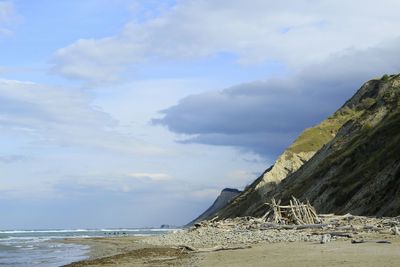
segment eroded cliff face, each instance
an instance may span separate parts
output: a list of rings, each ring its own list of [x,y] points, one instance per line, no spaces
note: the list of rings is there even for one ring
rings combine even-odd
[[[298,137],[278,158],[274,164],[267,170],[228,205],[219,211],[218,214],[221,218],[252,215],[258,209],[260,205],[270,200],[269,194],[275,190],[283,180],[297,171],[317,153],[321,148],[332,140],[336,135],[341,127],[347,122],[355,117],[359,116],[360,112],[354,110],[345,105],[331,116],[319,124],[313,127],[304,130]]]
[[[348,121],[353,118],[357,117],[359,113],[345,106],[344,106],[331,116],[316,126],[305,130],[298,137],[278,158],[271,170],[265,173],[262,180],[256,185],[256,190],[258,191],[264,196],[271,191],[284,179],[295,172],[315,155],[321,148],[335,137],[339,129]]]
[[[353,98],[346,103],[347,107],[357,112],[358,116],[346,123],[331,142],[324,147],[297,172],[289,176],[275,191],[270,193],[268,197],[274,196],[278,198],[287,199],[292,195],[305,199],[309,199],[319,212],[351,213],[356,214],[386,216],[396,216],[400,214],[400,75],[392,75],[367,82],[357,93]]]
[[[266,172],[262,177],[262,178],[255,188],[257,192],[262,195],[265,195],[272,190],[284,179],[289,175],[296,171],[316,153],[316,151],[294,153],[288,150],[281,155],[279,157],[270,171]]]
[[[400,145],[400,75],[393,75],[369,81],[363,85],[351,99],[344,104],[341,108],[318,125],[307,129],[279,157],[276,162],[240,194],[227,205],[212,216],[217,215],[221,218],[251,215],[260,215],[263,211],[263,204],[273,197],[280,198],[284,201],[293,195],[299,198],[310,200],[320,212],[352,212],[358,214],[364,214],[391,215],[400,213],[400,173],[399,169]],[[377,191],[382,196],[376,196]],[[388,196],[384,191],[390,192]],[[386,199],[384,204],[381,199]]]

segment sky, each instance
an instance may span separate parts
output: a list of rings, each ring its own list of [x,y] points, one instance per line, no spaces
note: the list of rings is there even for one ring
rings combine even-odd
[[[316,0],[279,1],[259,0],[179,0],[173,1],[141,0],[35,0],[0,0],[0,195],[1,229],[85,228],[158,226],[162,224],[182,225],[196,217],[209,206],[224,187],[243,188],[260,175],[303,129],[316,124],[338,108],[367,80],[384,74],[400,72],[400,2],[393,0],[372,1]]]

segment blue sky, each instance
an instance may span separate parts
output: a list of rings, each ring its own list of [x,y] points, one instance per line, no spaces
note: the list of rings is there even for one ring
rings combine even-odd
[[[399,3],[395,1],[315,1],[248,1],[192,0],[180,1],[86,0],[50,1],[0,0],[0,180],[0,208],[2,214],[1,229],[31,228],[136,227],[186,223],[203,211],[224,187],[242,188],[273,163],[276,156],[305,128],[317,123],[341,105],[365,80],[387,73],[399,73],[400,57]]]

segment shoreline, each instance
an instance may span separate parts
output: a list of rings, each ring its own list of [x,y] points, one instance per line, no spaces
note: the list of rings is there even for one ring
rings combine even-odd
[[[64,265],[62,266],[67,267],[96,266],[119,266],[123,267],[128,266],[188,266],[190,257],[188,253],[184,252],[180,249],[169,246],[162,246],[152,245],[141,241],[149,237],[135,236],[123,236],[121,237],[98,237],[80,238],[66,239],[57,242],[72,244],[77,244],[89,246],[88,258],[86,259]]]
[[[143,237],[109,237],[66,239],[62,243],[72,243],[90,246],[89,258],[84,260],[65,265],[66,267],[99,266],[220,266],[330,266],[400,266],[400,236],[370,232],[361,234],[357,237],[368,241],[360,244],[353,244],[350,238],[342,238],[323,244],[315,240],[303,241],[280,241],[274,242],[262,241],[241,243],[250,246],[248,248],[233,250],[226,250],[207,252],[192,252],[185,250],[177,244],[161,244],[156,242],[170,238],[171,233],[165,236]],[[290,230],[283,230],[276,234],[287,235]],[[389,243],[377,243],[378,240],[385,240]],[[182,232],[183,236],[189,232]],[[205,243],[204,247],[210,246]]]
[[[52,242],[62,243],[67,244],[77,244],[86,246],[90,247],[86,254],[88,258],[84,260],[90,260],[99,258],[104,257],[111,256],[126,252],[130,247],[141,248],[139,241],[145,237],[133,236],[119,236],[117,237],[89,237],[71,238],[67,238],[60,240],[53,240]]]

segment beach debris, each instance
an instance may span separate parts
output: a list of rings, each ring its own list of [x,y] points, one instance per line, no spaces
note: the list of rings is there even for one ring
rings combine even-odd
[[[176,248],[183,250],[181,251],[188,251],[192,252],[197,250],[197,249],[191,246],[187,245],[180,245]]]
[[[232,250],[247,249],[252,247],[249,245],[245,245],[243,246],[230,246],[232,247],[217,246],[210,248],[200,248],[196,251],[201,252],[210,252],[226,250]]]
[[[382,244],[391,244],[391,242],[387,240],[366,240],[362,239],[358,240],[356,239],[351,240],[351,243],[354,244],[358,244],[370,242]]]
[[[224,246],[216,246],[209,248],[196,248],[192,246],[186,245],[180,245],[176,248],[192,252],[212,252],[226,250],[235,250],[251,248],[252,247],[248,245],[240,246],[228,246],[230,247]]]
[[[321,240],[320,243],[322,244],[326,244],[326,243],[331,241],[331,235],[329,234],[324,234],[321,236]]]
[[[280,201],[279,199],[278,204],[274,198],[271,199],[271,203],[264,203],[268,208],[262,219],[276,223],[280,224],[284,224],[307,225],[311,225],[320,224],[321,222],[314,207],[308,201],[305,203],[300,202],[299,200],[292,196],[292,199],[290,200],[288,205],[280,205]]]
[[[302,202],[293,198],[285,205],[281,205],[281,201],[272,199],[271,203],[267,203],[264,216],[254,217],[249,216],[221,219],[217,217],[207,220],[201,221],[190,227],[177,232],[146,239],[149,243],[157,245],[168,245],[185,244],[179,248],[184,252],[206,252],[246,248],[246,245],[251,245],[263,242],[273,243],[282,242],[317,242],[323,244],[340,239],[351,240],[354,245],[367,242],[389,243],[391,239],[397,238],[396,234],[399,230],[400,224],[400,217],[371,217],[348,214],[341,215],[331,214],[318,214],[308,200]],[[366,240],[375,236],[378,241]],[[383,237],[389,240],[379,240]]]
[[[353,234],[352,233],[340,232],[333,232],[329,233],[331,236],[332,237],[340,237],[349,238],[353,238]]]
[[[398,226],[394,226],[392,230],[393,231],[393,235],[400,235],[400,232]]]
[[[260,243],[295,242],[312,242],[317,243],[332,242],[338,240],[353,240],[354,244],[383,241],[386,243],[399,237],[393,235],[394,226],[400,225],[400,217],[379,217],[381,218],[351,215],[318,214],[319,219],[321,220],[321,224],[306,224],[302,225],[292,224],[280,224],[268,221],[262,218],[250,217],[242,217],[230,218],[222,220],[206,221],[201,221],[197,227],[193,227],[173,233],[147,238],[145,242],[148,242],[154,245],[167,246],[176,246],[176,244],[186,244],[186,248],[180,247],[184,253],[192,251],[197,253],[200,248],[206,251],[218,250],[217,245],[227,249]],[[364,227],[366,226],[377,226],[375,227]]]
[[[282,205],[280,200],[271,199],[271,203],[264,203],[268,208],[262,217],[257,218],[248,216],[232,218],[221,220],[215,217],[211,220],[198,222],[188,230],[193,231],[204,228],[212,228],[243,230],[298,230],[302,231],[312,230],[317,231],[317,235],[329,234],[331,238],[353,238],[354,234],[361,232],[377,232],[383,234],[390,234],[399,235],[400,217],[384,218],[378,218],[362,216],[358,216],[350,214],[341,215],[329,214],[318,214],[308,200],[301,202],[293,196],[287,205]]]
[[[203,225],[200,223],[195,223],[193,226],[196,228],[200,227]]]
[[[377,241],[376,242],[376,243],[387,244],[391,244],[391,242],[387,240],[379,240]]]

